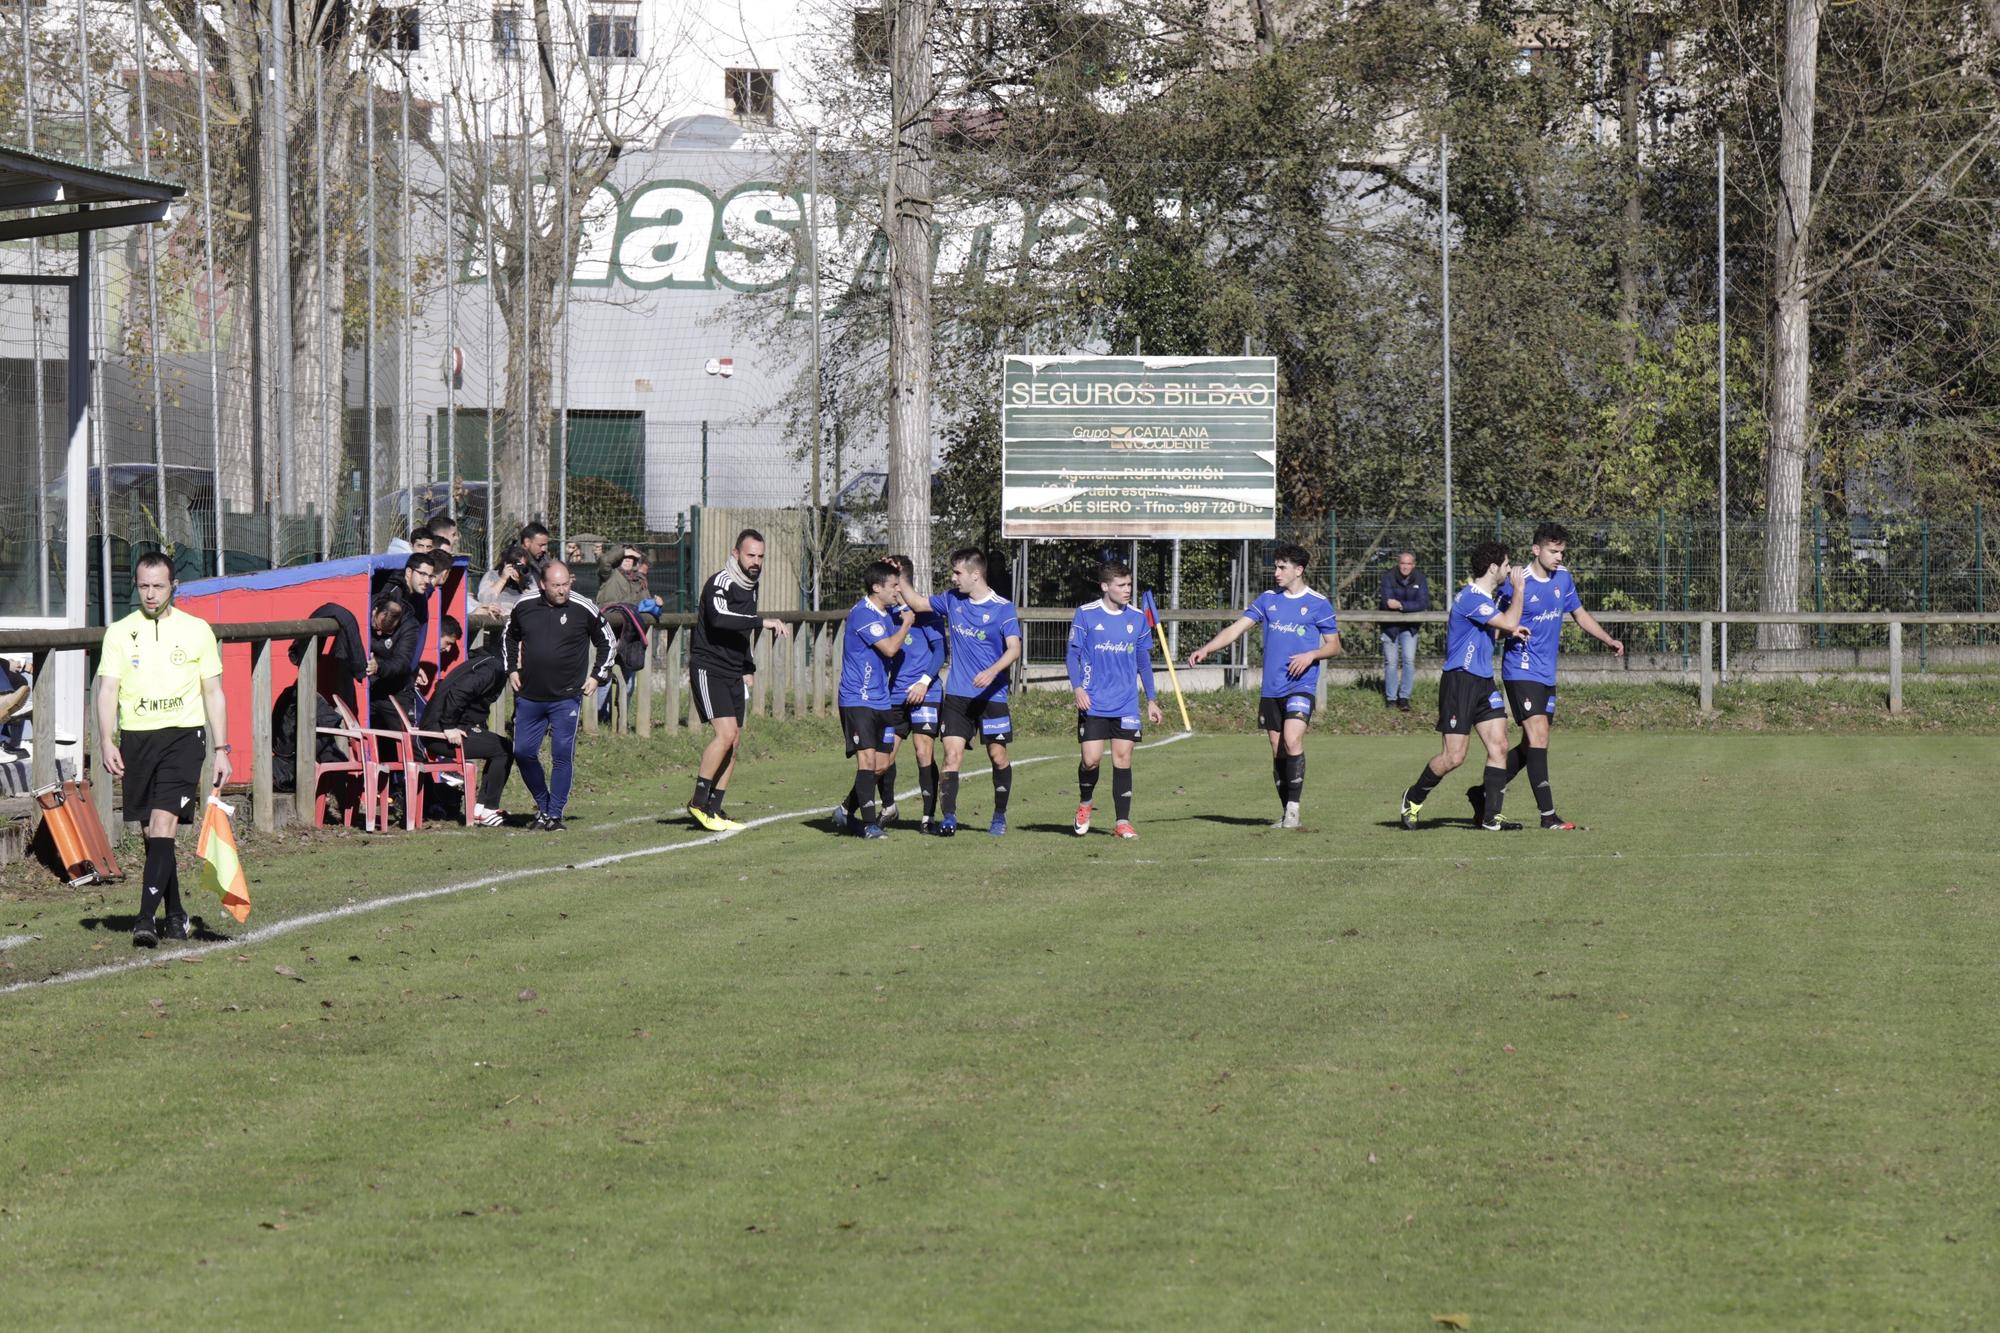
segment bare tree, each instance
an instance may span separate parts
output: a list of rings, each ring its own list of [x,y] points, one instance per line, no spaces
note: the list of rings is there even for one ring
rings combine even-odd
[[[1777,166],[1779,188],[1773,245],[1774,264],[1768,412],[1772,435],[1765,476],[1766,537],[1761,608],[1766,611],[1796,611],[1801,577],[1799,555],[1804,469],[1812,431],[1809,265],[1813,201],[1813,155],[1819,34],[1827,0],[1790,0],[1786,11],[1780,96],[1781,114]],[[1797,648],[1803,640],[1796,625],[1760,625],[1760,648]]]
[[[933,0],[897,0],[892,27],[891,112],[894,136],[886,205],[890,250],[890,300],[888,448],[888,535],[891,548],[909,552],[917,570],[930,570],[930,487],[933,365],[932,254],[934,201],[932,195],[933,72],[932,34]]]

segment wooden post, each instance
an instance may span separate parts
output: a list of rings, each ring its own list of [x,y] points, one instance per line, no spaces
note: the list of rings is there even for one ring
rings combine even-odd
[[[814,641],[813,685],[815,714],[824,717],[828,715],[829,687],[831,678],[828,662],[833,637],[830,625],[822,624],[816,627]]]
[[[48,649],[32,653],[31,668],[32,673],[30,703],[35,731],[31,764],[31,785],[35,790],[50,786],[56,781],[56,731],[53,674],[50,669],[52,654]],[[85,682],[85,712],[94,715],[91,687],[95,682],[87,676]]]
[[[1891,621],[1888,626],[1889,688],[1889,711],[1893,716],[1903,712],[1903,659],[1902,624],[1898,621]]]
[[[305,639],[306,647],[298,666],[295,782],[294,795],[294,815],[297,823],[310,827],[315,822],[316,786],[314,775],[317,745],[318,664],[321,642],[316,635]]]
[[[580,701],[581,729],[585,734],[593,734],[598,730],[597,711],[597,699],[594,694],[582,697]]]
[[[655,674],[652,647],[649,641],[647,654],[638,674],[633,696],[634,726],[637,736],[648,739],[652,733],[652,697],[655,681]]]
[[[257,639],[250,643],[252,659],[251,732],[251,778],[253,826],[260,831],[272,831],[276,826],[272,766],[272,731],[271,726],[272,696],[271,639]],[[232,760],[240,753],[232,739]]]
[[[684,675],[684,651],[689,629],[683,627],[675,630],[668,648],[664,688],[664,723],[668,730],[678,730],[681,726],[681,685]]]
[[[802,621],[795,629],[791,645],[792,676],[795,695],[796,715],[802,718],[809,715],[810,701],[806,637],[811,628]]]
[[[1705,618],[1700,621],[1699,640],[1699,693],[1700,711],[1705,715],[1713,712],[1714,671],[1714,621]]]

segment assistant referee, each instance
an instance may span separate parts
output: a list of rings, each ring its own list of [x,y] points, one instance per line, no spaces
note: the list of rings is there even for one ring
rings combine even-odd
[[[146,852],[142,896],[132,938],[135,947],[154,947],[162,937],[187,940],[190,930],[178,883],[175,840],[178,824],[201,815],[200,771],[206,749],[205,728],[214,727],[216,785],[226,782],[231,772],[220,651],[209,623],[171,605],[176,586],[171,561],[161,553],[147,553],[135,563],[135,586],[141,608],[106,628],[98,670],[96,713],[105,769],[122,780],[124,819],[144,823]],[[156,928],[154,917],[165,899],[165,925]]]

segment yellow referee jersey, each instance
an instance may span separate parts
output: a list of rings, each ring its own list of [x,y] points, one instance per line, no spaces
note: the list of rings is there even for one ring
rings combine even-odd
[[[137,610],[106,628],[97,674],[119,681],[119,724],[121,732],[200,727],[207,722],[201,682],[223,674],[219,646],[208,622],[179,609],[169,608],[156,620]]]

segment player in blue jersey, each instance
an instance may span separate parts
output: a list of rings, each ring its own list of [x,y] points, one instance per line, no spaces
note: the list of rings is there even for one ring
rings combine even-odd
[[[1258,718],[1271,743],[1274,780],[1283,811],[1276,827],[1297,829],[1305,775],[1304,738],[1315,707],[1320,662],[1342,652],[1335,610],[1329,599],[1306,586],[1305,577],[1309,555],[1303,547],[1285,542],[1275,547],[1272,572],[1278,588],[1258,596],[1243,615],[1190,655],[1189,663],[1196,666],[1255,627],[1263,627],[1263,679]]]
[[[1402,797],[1399,820],[1405,829],[1415,829],[1417,815],[1436,784],[1466,760],[1472,732],[1477,732],[1485,748],[1484,804],[1478,826],[1493,832],[1521,827],[1500,818],[1507,777],[1507,722],[1503,696],[1493,678],[1496,633],[1519,639],[1529,633],[1521,625],[1521,584],[1526,571],[1513,568],[1504,546],[1490,541],[1473,548],[1470,565],[1471,580],[1454,598],[1448,616],[1444,669],[1441,675],[1437,729],[1442,735],[1442,748]],[[1512,604],[1503,609],[1497,591],[1504,582],[1513,590]]]
[[[1564,562],[1569,533],[1558,523],[1543,522],[1536,530],[1522,588],[1522,624],[1531,632],[1527,638],[1510,638],[1503,655],[1501,676],[1510,711],[1523,730],[1523,740],[1509,752],[1506,766],[1508,782],[1524,767],[1528,772],[1544,831],[1572,831],[1577,827],[1557,815],[1548,774],[1547,750],[1556,708],[1556,668],[1564,618],[1574,618],[1581,629],[1622,657],[1625,649],[1583,606]],[[1483,820],[1484,786],[1467,791],[1477,819]],[[1500,606],[1508,606],[1513,589],[1502,589]]]
[[[1078,779],[1080,800],[1073,830],[1079,837],[1089,833],[1094,792],[1107,742],[1112,755],[1115,836],[1125,839],[1138,837],[1131,819],[1133,791],[1132,756],[1134,743],[1141,738],[1140,698],[1143,687],[1146,720],[1156,725],[1162,722],[1151,661],[1152,635],[1144,615],[1132,608],[1133,576],[1129,565],[1112,561],[1099,568],[1100,599],[1079,607],[1073,619],[1065,661],[1078,712],[1077,734],[1081,749]]]
[[[890,707],[894,734],[881,776],[882,822],[886,824],[896,818],[896,764],[902,740],[908,737],[916,754],[924,810],[919,832],[931,832],[938,794],[939,779],[934,740],[939,735],[945,638],[943,620],[934,611],[918,615],[901,650],[891,662]],[[913,587],[913,562],[908,555],[892,555],[885,558],[898,569],[898,579],[891,596],[891,606],[904,605],[906,588]],[[832,815],[837,826],[844,828],[858,812],[852,793]]]
[[[881,781],[894,735],[890,690],[891,662],[902,649],[916,617],[912,610],[891,606],[899,578],[896,566],[879,560],[867,565],[863,577],[866,593],[848,615],[841,634],[841,675],[837,704],[847,754],[857,761],[851,796],[864,838],[884,838],[878,815],[878,793],[884,802],[893,798],[893,791]]]
[[[1014,604],[993,591],[986,581],[986,561],[980,549],[965,547],[951,553],[953,590],[930,597],[905,588],[905,601],[918,615],[934,611],[945,624],[950,662],[940,719],[945,751],[940,778],[941,816],[933,831],[943,837],[957,832],[956,806],[960,766],[967,745],[976,739],[984,742],[992,768],[994,811],[988,831],[997,837],[1006,833],[1011,770],[1007,747],[1013,736],[1007,695],[1009,670],[1022,654],[1020,622]]]

